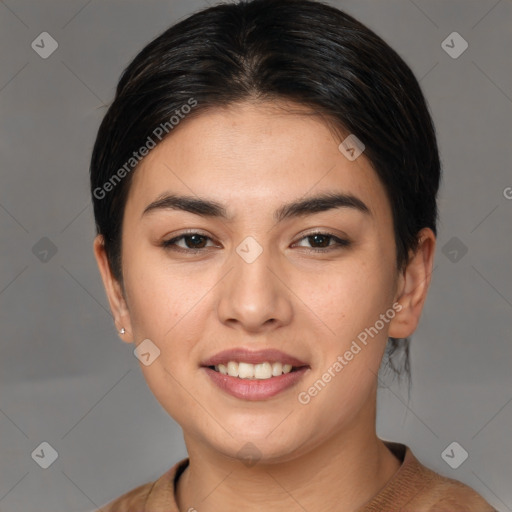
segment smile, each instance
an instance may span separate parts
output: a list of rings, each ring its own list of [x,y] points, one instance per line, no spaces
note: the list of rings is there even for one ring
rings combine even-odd
[[[212,367],[214,370],[224,375],[228,375],[232,377],[237,377],[241,379],[257,379],[264,380],[290,373],[293,369],[292,364],[284,364],[280,362],[273,362],[275,363],[266,362],[254,364],[243,362],[230,361],[226,364],[219,364]]]
[[[254,351],[244,347],[240,347],[222,351],[202,361],[200,367],[206,374],[212,384],[223,392],[240,399],[256,401],[268,399],[298,384],[307,372],[311,370],[310,365],[296,357],[276,349],[262,349]]]

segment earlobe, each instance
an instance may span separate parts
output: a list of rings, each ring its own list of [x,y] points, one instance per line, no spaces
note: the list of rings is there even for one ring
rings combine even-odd
[[[122,288],[119,282],[114,276],[111,270],[104,245],[104,240],[102,235],[97,235],[94,241],[93,249],[95,257],[103,283],[110,307],[118,333],[123,341],[130,343],[132,342],[131,335],[132,331],[129,311],[123,293]]]
[[[399,279],[395,301],[402,307],[390,323],[388,336],[396,338],[405,338],[410,336],[416,330],[427,295],[430,283],[434,257],[436,241],[435,235],[430,228],[423,228],[418,235],[419,240],[418,247],[415,253],[411,253],[409,262]]]

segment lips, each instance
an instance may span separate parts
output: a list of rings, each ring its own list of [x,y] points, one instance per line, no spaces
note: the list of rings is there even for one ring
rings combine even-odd
[[[250,401],[259,401],[271,399],[286,391],[297,387],[301,381],[309,371],[309,367],[304,366],[294,371],[274,377],[263,380],[253,379],[242,379],[222,374],[214,370],[209,367],[205,367],[201,369],[213,385],[224,393],[241,400]]]
[[[243,348],[236,348],[220,352],[202,362],[201,367],[212,383],[222,391],[238,399],[253,401],[270,399],[286,390],[298,385],[298,383],[310,369],[309,365],[302,360],[276,349],[250,350]],[[269,374],[269,368],[273,370]]]
[[[299,368],[307,366],[309,364],[279,350],[271,349],[253,351],[243,348],[236,348],[223,351],[218,353],[202,362],[201,367],[212,367],[222,364],[227,365],[228,362],[233,361],[239,363],[261,364],[266,362],[275,363],[289,364],[294,368]]]

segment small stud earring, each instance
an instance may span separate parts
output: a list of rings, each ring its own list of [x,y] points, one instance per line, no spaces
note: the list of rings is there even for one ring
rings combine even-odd
[[[125,332],[126,332],[124,327],[120,329],[119,332],[121,334],[125,334]]]

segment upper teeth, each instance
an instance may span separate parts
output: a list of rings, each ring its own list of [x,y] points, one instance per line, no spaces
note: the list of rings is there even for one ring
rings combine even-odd
[[[221,364],[215,366],[215,370],[223,374],[244,379],[268,379],[274,376],[279,376],[288,373],[292,370],[292,364],[283,364],[279,362],[272,363],[268,362],[253,364],[242,362],[229,361],[227,365]]]

